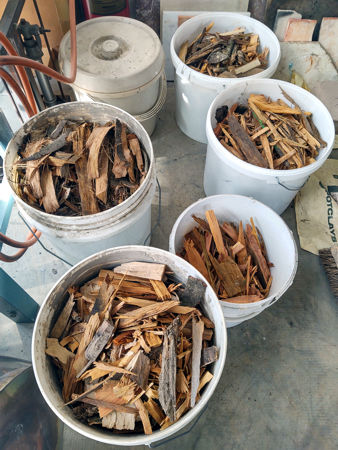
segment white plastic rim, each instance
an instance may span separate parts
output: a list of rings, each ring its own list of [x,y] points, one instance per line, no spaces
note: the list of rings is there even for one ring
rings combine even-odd
[[[32,342],[32,359],[34,372],[38,386],[45,400],[52,410],[64,423],[77,432],[91,439],[111,445],[131,446],[136,445],[147,445],[168,438],[190,423],[203,409],[211,397],[221,377],[226,357],[227,343],[227,333],[219,301],[211,287],[199,272],[184,260],[166,251],[150,247],[136,246],[126,246],[106,250],[93,255],[82,261],[65,273],[49,292],[41,307],[35,323]],[[111,268],[119,264],[138,260],[139,261],[164,263],[172,270],[180,281],[185,283],[190,276],[202,279],[207,285],[205,296],[202,303],[203,308],[215,325],[215,344],[219,349],[219,357],[210,370],[214,376],[203,392],[198,403],[175,423],[166,429],[155,431],[152,435],[136,434],[115,434],[108,430],[91,427],[82,423],[76,419],[69,408],[65,407],[62,399],[60,386],[54,372],[52,364],[45,353],[46,339],[57,314],[61,309],[66,299],[66,291],[69,286],[82,283],[93,277],[103,268]]]
[[[186,21],[177,29],[172,38],[170,46],[171,59],[175,68],[176,106],[176,120],[181,130],[191,138],[200,142],[206,143],[205,122],[208,109],[215,96],[227,87],[231,87],[243,80],[252,80],[262,78],[270,78],[275,72],[278,66],[281,54],[279,41],[273,32],[261,22],[241,14],[222,12],[200,14]],[[212,30],[220,32],[229,31],[237,27],[243,26],[249,32],[253,32],[259,35],[261,47],[269,47],[268,67],[260,73],[245,77],[235,79],[214,77],[200,73],[190,68],[179,59],[178,55],[181,45],[186,41],[192,41],[201,30],[211,22],[215,22]]]
[[[156,176],[153,150],[150,138],[143,126],[132,116],[124,111],[107,104],[91,102],[72,102],[53,107],[43,111],[32,118],[21,128],[14,135],[7,148],[4,167],[6,178],[19,209],[29,224],[41,230],[48,239],[60,250],[64,251],[70,261],[76,262],[101,249],[123,244],[143,244],[151,229],[150,213],[152,200],[155,194]],[[17,157],[17,151],[24,137],[30,129],[39,126],[46,126],[48,120],[60,120],[64,118],[83,121],[92,121],[103,124],[117,118],[127,124],[128,128],[138,136],[148,157],[149,165],[147,175],[138,189],[126,200],[119,205],[99,213],[85,216],[60,216],[44,212],[36,209],[24,202],[16,193],[11,174],[14,161]],[[135,231],[130,234],[128,229],[133,227]]]
[[[271,207],[280,214],[285,210],[309,176],[322,166],[332,151],[335,135],[334,123],[329,112],[323,103],[309,92],[293,84],[284,81],[271,79],[257,79],[238,83],[234,86],[223,91],[216,97],[210,106],[206,121],[206,131],[208,143],[207,153],[204,176],[204,188],[206,195],[210,195],[226,193],[246,195],[251,196]],[[223,147],[215,135],[213,130],[216,125],[215,113],[217,108],[224,105],[232,106],[235,102],[246,104],[250,93],[263,94],[275,101],[280,98],[290,105],[289,101],[283,97],[281,87],[303,110],[312,112],[312,119],[320,134],[322,139],[327,143],[326,147],[320,150],[315,162],[305,167],[289,170],[275,170],[262,168],[241,160],[233,155]]]
[[[280,216],[270,208],[254,199],[238,195],[225,195],[212,196],[201,199],[186,208],[177,219],[172,229],[169,239],[169,251],[175,254],[179,253],[183,247],[184,236],[197,225],[192,216],[193,214],[204,219],[206,210],[213,209],[218,220],[238,223],[241,219],[244,226],[253,218],[255,224],[262,234],[269,259],[274,265],[271,269],[273,279],[270,291],[267,298],[257,302],[244,304],[238,304],[220,300],[224,316],[227,322],[241,322],[255,316],[280,298],[292,284],[297,270],[298,260],[297,248],[291,231]]]

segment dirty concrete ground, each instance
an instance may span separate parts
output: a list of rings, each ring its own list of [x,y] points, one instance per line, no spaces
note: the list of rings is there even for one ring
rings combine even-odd
[[[208,450],[235,449],[242,450],[299,449],[328,450],[337,448],[338,436],[338,411],[337,302],[329,291],[327,280],[317,257],[300,249],[297,236],[294,209],[292,205],[282,216],[294,233],[299,251],[299,265],[294,284],[278,302],[258,316],[236,327],[228,329],[228,351],[223,375],[207,409],[192,430],[178,439],[162,444],[160,448],[164,450],[185,449]],[[152,245],[167,250],[170,231],[178,215],[191,203],[204,196],[202,184],[206,146],[191,140],[181,133],[175,122],[174,111],[175,102],[173,86],[169,85],[167,103],[160,115],[158,126],[152,138],[155,152],[158,176],[162,189],[161,223],[152,236]],[[41,247],[35,244],[18,263],[4,265],[5,270],[40,304],[51,287],[67,269],[66,265],[45,252]],[[32,325],[17,325],[0,315],[0,354],[31,360],[30,347]],[[65,426],[63,442],[61,448],[69,450],[100,450],[123,448],[105,445],[86,439]],[[14,208],[8,231],[11,236],[22,240],[27,232]],[[157,197],[153,206],[153,218],[155,223],[158,214]],[[182,432],[189,431],[189,425]]]

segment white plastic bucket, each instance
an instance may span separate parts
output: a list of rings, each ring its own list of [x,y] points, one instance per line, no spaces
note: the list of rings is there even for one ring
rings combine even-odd
[[[151,140],[142,125],[129,114],[113,106],[101,103],[83,102],[73,102],[53,107],[43,111],[29,120],[26,124],[15,133],[7,148],[5,160],[5,175],[20,212],[27,222],[41,231],[59,252],[62,257],[71,263],[75,263],[98,251],[116,246],[134,244],[144,244],[151,231],[151,205],[156,189],[156,176],[153,150]],[[62,118],[83,121],[92,121],[103,124],[113,119],[118,118],[128,126],[139,138],[148,157],[149,163],[148,172],[143,182],[134,194],[120,204],[108,210],[92,215],[74,217],[53,215],[36,209],[27,204],[16,194],[11,175],[13,164],[17,157],[17,150],[27,132],[35,127],[47,127],[47,120],[58,120]]]
[[[220,379],[225,362],[227,346],[227,334],[219,302],[213,290],[200,273],[184,260],[166,251],[150,247],[132,246],[126,246],[108,250],[95,254],[76,265],[63,275],[48,294],[41,307],[35,323],[32,342],[32,357],[34,373],[40,390],[46,401],[56,415],[66,424],[74,430],[87,437],[107,444],[128,446],[139,445],[149,445],[157,441],[168,438],[191,422],[204,408],[211,397]],[[175,423],[164,430],[155,431],[152,435],[136,434],[115,434],[108,430],[91,427],[76,419],[70,409],[64,406],[61,394],[61,389],[50,360],[45,353],[46,339],[56,316],[60,311],[66,300],[66,292],[68,287],[82,283],[93,277],[103,268],[111,268],[119,264],[133,261],[156,262],[166,264],[181,282],[186,283],[189,275],[206,281],[207,286],[202,305],[204,312],[215,324],[214,334],[215,344],[219,349],[219,358],[209,369],[214,376],[201,395],[200,399],[193,409],[184,415]]]
[[[228,87],[232,87],[237,83],[243,80],[250,80],[260,78],[270,78],[276,71],[280,58],[280,44],[274,33],[262,23],[249,17],[240,14],[223,12],[213,12],[198,15],[186,21],[177,29],[172,38],[170,46],[171,59],[175,68],[176,110],[176,117],[177,123],[181,130],[192,139],[203,143],[207,142],[205,131],[205,121],[209,106],[219,92]],[[215,22],[211,31],[223,32],[232,30],[238,27],[245,27],[246,32],[253,32],[259,35],[261,48],[268,47],[269,51],[267,69],[257,74],[238,79],[212,77],[198,72],[190,68],[182,62],[178,56],[181,45],[186,41],[191,42],[210,22]]]
[[[128,17],[114,16],[104,16],[82,22],[77,25],[77,46],[78,54],[76,79],[72,86],[79,100],[84,100],[88,97],[95,101],[107,103],[122,109],[134,115],[145,114],[153,108],[161,95],[160,83],[164,76],[164,53],[160,40],[152,28],[141,22]],[[59,62],[61,70],[65,75],[69,75],[71,58],[70,49],[70,31],[61,40],[59,52]]]
[[[281,217],[268,207],[252,198],[236,195],[216,195],[199,200],[183,211],[176,221],[172,229],[169,240],[169,250],[176,254],[182,250],[185,234],[192,230],[196,223],[192,217],[193,214],[204,219],[206,210],[214,210],[216,216],[219,221],[233,222],[237,224],[242,220],[244,226],[252,218],[263,237],[269,259],[274,265],[271,269],[272,283],[268,298],[257,302],[245,304],[237,304],[220,300],[227,327],[237,325],[255,316],[274,303],[283,295],[293,282],[296,273],[298,262],[297,248],[292,233]]]
[[[151,136],[155,130],[158,116],[165,102],[167,93],[167,87],[166,78],[163,72],[160,79],[159,92],[157,100],[154,106],[148,111],[144,112],[141,114],[133,114],[135,119],[139,121],[143,126],[149,135]],[[99,101],[114,105],[115,104],[114,100],[103,96],[99,99],[95,99],[90,95],[82,90],[73,87],[75,96],[77,100],[82,101]],[[122,109],[132,112],[127,108],[123,108],[123,106],[127,106],[122,103]],[[134,99],[135,103],[139,108],[139,103],[137,99]],[[145,108],[141,107],[141,111]]]
[[[207,196],[217,194],[238,194],[251,196],[269,206],[280,214],[287,208],[293,199],[306,182],[309,176],[322,166],[330,154],[334,143],[335,133],[333,121],[329,112],[322,102],[309,92],[291,83],[273,79],[265,80],[256,80],[244,81],[220,93],[214,100],[209,109],[206,122],[206,130],[208,142],[204,176],[204,190]],[[316,162],[302,168],[289,170],[275,170],[262,168],[248,163],[237,158],[224,148],[215,135],[213,129],[216,125],[215,113],[217,108],[223,105],[230,106],[237,102],[246,104],[250,93],[263,94],[273,100],[281,98],[290,105],[289,101],[284,98],[280,88],[284,90],[303,110],[312,112],[312,118],[323,140],[327,143],[326,147],[320,150]]]

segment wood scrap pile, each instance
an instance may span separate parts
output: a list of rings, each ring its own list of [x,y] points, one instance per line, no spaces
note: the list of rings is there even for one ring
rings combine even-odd
[[[116,267],[112,270],[101,270],[97,277],[80,286],[67,289],[69,296],[47,338],[46,353],[51,356],[57,368],[62,387],[63,398],[78,419],[88,424],[125,432],[130,431],[149,434],[156,429],[165,429],[177,420],[198,402],[203,388],[213,377],[210,365],[218,359],[218,349],[212,344],[214,323],[201,313],[198,303],[204,298],[205,283],[190,276],[185,287],[177,282],[173,273],[167,271],[164,264],[133,262]]]
[[[320,149],[326,146],[311,118],[311,113],[302,110],[286,92],[282,90],[284,96],[294,107],[289,106],[281,99],[274,101],[261,94],[250,94],[247,105],[234,104],[230,108],[226,105],[216,109],[216,118],[217,124],[214,130],[216,136],[222,145],[235,156],[242,160],[260,167],[280,170],[301,168],[314,162]]]
[[[244,27],[239,27],[231,31],[210,33],[213,23],[206,27],[194,38],[192,42],[187,41],[182,44],[179,53],[179,58],[187,65],[198,72],[215,77],[230,78],[247,77],[261,72],[267,68],[267,60],[269,49],[265,47],[262,52],[259,52],[260,43],[258,35],[253,33],[246,33]]]
[[[25,141],[19,151],[20,159],[16,162],[13,172],[18,195],[27,203],[36,208],[49,213],[65,216],[73,216],[94,214],[108,209],[121,203],[136,191],[145,178],[147,161],[146,156],[136,135],[130,132],[125,124],[117,120],[101,125],[88,122],[80,123],[65,120],[61,120],[57,125],[53,124],[47,129],[40,129],[32,131],[27,135]]]
[[[213,210],[208,210],[205,215],[207,220],[192,215],[198,226],[184,236],[184,246],[180,255],[195,267],[210,283],[220,300],[236,303],[250,303],[262,300],[268,296],[272,281],[270,270],[272,264],[268,262],[267,254],[263,239],[252,218],[244,228],[241,220],[238,226],[227,222],[219,223]]]

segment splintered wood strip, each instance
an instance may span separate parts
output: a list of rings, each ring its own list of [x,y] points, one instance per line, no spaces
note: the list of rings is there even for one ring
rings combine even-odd
[[[189,240],[185,240],[184,244],[184,248],[186,252],[188,262],[198,269],[201,274],[209,281],[209,276],[207,268],[200,254],[195,247],[193,241]]]
[[[53,357],[57,359],[61,364],[62,366],[66,366],[67,363],[69,359],[74,357],[74,354],[63,347],[59,344],[58,339],[54,338],[47,338],[47,346],[45,351],[48,355]]]
[[[53,338],[60,338],[63,333],[65,329],[73,308],[75,303],[74,300],[74,296],[75,295],[71,294],[68,299],[62,311],[57,320],[50,333],[50,337]]]
[[[138,410],[135,408],[128,406],[121,405],[115,404],[111,402],[103,400],[98,400],[93,398],[85,397],[78,401],[89,404],[95,406],[110,409],[108,410],[113,410],[130,414],[138,415]]]
[[[134,374],[130,376],[130,379],[136,383],[142,390],[145,390],[147,386],[150,369],[150,359],[143,353],[144,352],[140,350],[132,359],[127,366],[127,370],[132,371]]]
[[[266,135],[264,134],[263,133],[260,137],[261,142],[263,146],[265,156],[268,162],[269,166],[270,169],[274,169],[274,165],[273,160],[272,153],[268,139]]]
[[[215,214],[213,210],[209,210],[205,212],[205,213],[211,232],[218,252],[220,255],[224,257],[228,254],[223,241],[221,231]]]
[[[200,392],[203,387],[209,382],[212,380],[213,376],[213,374],[208,371],[206,371],[203,376],[198,387],[198,392]]]
[[[125,328],[136,322],[153,316],[167,311],[173,307],[179,305],[179,301],[172,300],[172,301],[159,302],[153,305],[142,307],[134,311],[131,311],[128,315],[131,319],[121,319],[119,323],[119,329]]]
[[[201,356],[202,342],[204,327],[203,321],[197,321],[193,318],[192,325],[192,340],[193,344],[192,351],[192,366],[191,389],[191,395],[190,406],[194,407],[196,401],[196,397],[198,389],[200,374]]]
[[[152,429],[149,418],[148,412],[146,408],[141,399],[139,399],[135,401],[135,405],[139,412],[141,419],[144,431],[144,433],[148,435],[151,434],[152,434]]]
[[[121,300],[128,304],[129,304],[141,307],[154,305],[158,305],[158,301],[152,301],[143,299],[139,299],[130,297],[119,297]],[[197,310],[195,307],[191,307],[178,305],[178,306],[171,307],[168,311],[171,312],[178,314],[187,314],[193,312],[197,312]],[[129,316],[124,316],[127,317],[131,317]]]
[[[113,167],[113,174],[117,179],[125,177],[127,175],[128,165],[124,155],[122,144],[122,125],[119,119],[116,119],[115,134],[114,158]]]
[[[251,226],[248,223],[246,226],[246,237],[247,235],[249,249],[250,249],[256,262],[258,265],[263,278],[265,283],[266,286],[270,277],[270,271],[265,258],[264,257],[262,253],[262,251],[256,237],[253,234]]]
[[[114,428],[118,430],[135,430],[135,415],[119,411],[113,411],[102,418],[102,426],[106,428],[110,429]]]
[[[150,282],[158,298],[159,299],[164,301],[165,300],[171,299],[171,294],[168,290],[163,282],[161,281],[154,280],[150,279]]]
[[[125,263],[119,266],[114,268],[114,273],[125,274],[131,276],[153,280],[162,281],[165,272],[166,266],[165,264],[161,264],[138,262],[134,262],[130,263]]]
[[[165,416],[162,411],[160,407],[158,405],[152,398],[148,398],[148,401],[144,403],[144,405],[148,412],[151,416],[157,423],[158,425],[162,425],[161,424],[165,418]],[[147,394],[148,390],[146,393]]]

